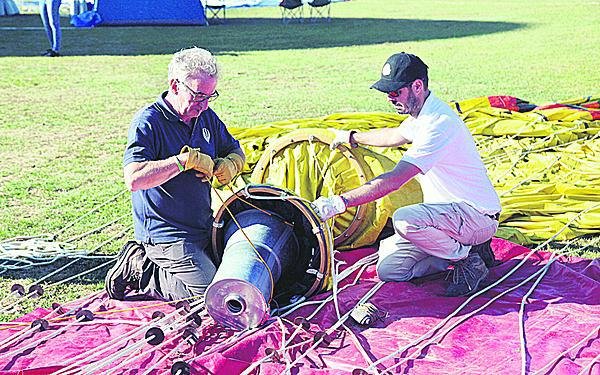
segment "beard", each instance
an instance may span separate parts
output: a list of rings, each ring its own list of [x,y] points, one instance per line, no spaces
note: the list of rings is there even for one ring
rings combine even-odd
[[[412,91],[409,91],[408,96],[406,100],[406,103],[394,102],[394,106],[398,114],[408,114],[412,116],[418,113],[417,109],[418,107],[418,101],[415,95]]]

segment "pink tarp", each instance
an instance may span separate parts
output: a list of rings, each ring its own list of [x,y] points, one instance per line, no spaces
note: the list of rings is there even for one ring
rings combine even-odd
[[[287,368],[291,374],[347,374],[357,369],[366,369],[378,359],[394,354],[370,369],[368,373],[381,373],[393,366],[391,373],[432,374],[513,374],[522,372],[548,374],[600,374],[600,261],[561,257],[552,263],[541,281],[526,299],[522,317],[519,313],[523,296],[527,294],[537,278],[505,294],[478,312],[482,306],[538,271],[549,261],[550,253],[537,252],[503,282],[467,303],[460,311],[455,312],[468,298],[442,298],[445,282],[442,276],[402,283],[385,283],[369,300],[388,316],[369,327],[360,327],[350,319],[328,336],[332,341],[328,344],[313,345],[315,336],[338,322],[333,302],[328,302],[310,322],[310,327],[301,328],[294,323],[296,317],[310,315],[319,305],[305,306],[283,319],[274,319],[258,330],[241,335],[218,326],[207,316],[195,333],[199,339],[192,347],[181,339],[179,331],[165,330],[165,343],[157,348],[140,341],[147,329],[154,324],[150,322],[153,311],[174,312],[174,306],[146,301],[121,302],[108,300],[104,293],[64,305],[64,310],[84,308],[97,312],[92,322],[75,323],[73,317],[58,321],[41,308],[17,320],[15,325],[4,324],[0,329],[0,374],[43,374],[58,370],[81,359],[80,369],[87,362],[98,364],[113,352],[124,354],[96,372],[108,374],[108,369],[117,367],[113,373],[140,374],[159,361],[155,374],[169,371],[173,362],[183,360],[191,365],[192,373],[239,374],[255,362],[257,368],[251,373],[280,374]],[[369,266],[354,285],[354,277],[347,278],[339,286],[350,285],[338,294],[339,308],[342,315],[353,308],[357,301],[379,282],[373,266]],[[503,263],[491,269],[488,285],[512,271],[529,252],[527,248],[495,238],[492,247]],[[138,327],[141,333],[96,357],[103,344]],[[360,249],[336,255],[349,266],[364,256],[373,253],[374,249]],[[49,329],[42,332],[22,334],[30,321],[45,316],[50,322]],[[265,359],[266,354],[282,348],[282,342],[291,338],[286,350],[280,350]],[[332,294],[327,292],[311,299],[320,301]],[[522,345],[525,349],[525,361],[522,361]],[[520,334],[520,324],[524,325],[524,334]]]

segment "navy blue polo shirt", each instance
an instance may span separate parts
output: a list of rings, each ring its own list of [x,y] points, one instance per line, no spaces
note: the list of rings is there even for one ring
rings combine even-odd
[[[186,239],[194,241],[207,239],[210,235],[213,218],[211,206],[210,183],[199,180],[193,169],[181,173],[158,187],[132,192],[132,199],[135,239],[148,243],[169,243]],[[239,142],[231,136],[226,127],[213,110],[209,108],[201,113],[199,117],[191,121],[192,127],[183,123],[175,112],[164,100],[165,92],[151,105],[142,109],[135,115],[128,133],[128,141],[123,160],[124,166],[132,162],[140,162],[166,159],[179,153],[185,144],[198,149],[214,158],[223,157],[240,147]]]

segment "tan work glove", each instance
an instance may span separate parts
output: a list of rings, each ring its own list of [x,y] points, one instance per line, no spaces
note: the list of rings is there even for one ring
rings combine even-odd
[[[353,134],[357,132],[353,130],[349,130],[329,129],[334,132],[335,136],[334,140],[330,144],[330,149],[333,150],[339,146],[345,144],[351,146],[352,148],[356,148],[358,144],[351,142]]]
[[[180,154],[189,153],[184,168],[186,171],[192,169],[193,169],[203,174],[207,180],[213,177],[214,162],[211,157],[208,155],[200,152],[200,149],[195,149],[185,145],[181,150]]]
[[[240,173],[243,167],[244,163],[243,158],[239,155],[235,153],[231,153],[223,158],[217,158],[214,160],[215,164],[213,174],[218,180],[220,184],[225,185],[231,182],[232,179]]]

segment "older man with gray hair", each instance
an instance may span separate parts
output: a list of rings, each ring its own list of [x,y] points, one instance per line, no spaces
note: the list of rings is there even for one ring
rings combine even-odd
[[[245,156],[237,140],[233,138],[209,104],[217,98],[218,68],[215,57],[208,51],[195,47],[175,53],[169,65],[168,88],[154,103],[140,110],[135,116],[130,127],[123,161],[125,184],[132,193],[132,200],[135,240],[125,245],[115,265],[106,276],[106,290],[112,299],[124,299],[127,290],[138,290],[140,294],[153,298],[176,300],[201,295],[217,271],[210,256],[210,236],[213,218],[211,207],[210,182],[214,175],[221,184],[227,184],[241,171],[245,161]]]

